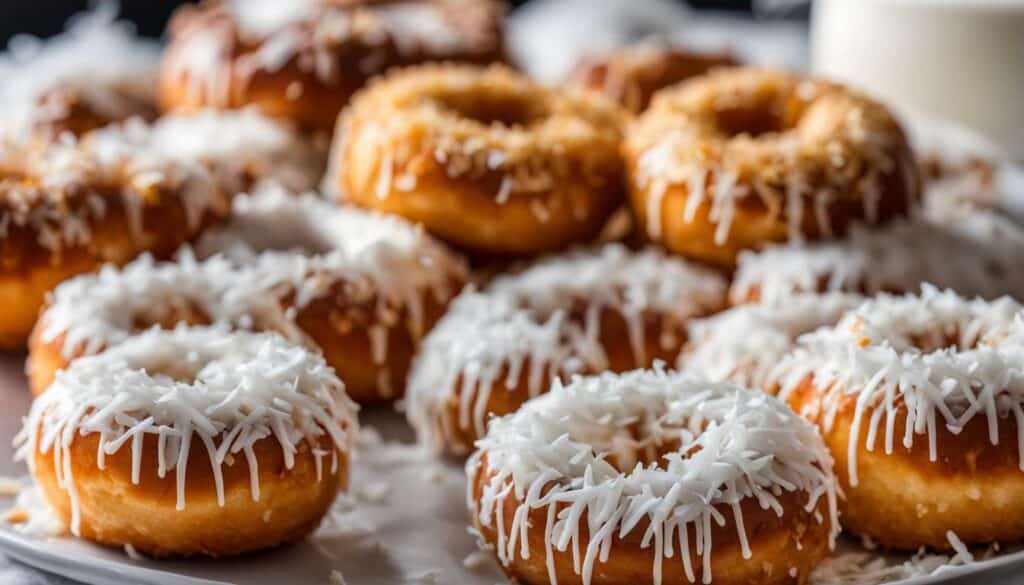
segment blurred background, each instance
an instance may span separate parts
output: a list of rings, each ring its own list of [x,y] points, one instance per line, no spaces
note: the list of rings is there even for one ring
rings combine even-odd
[[[69,16],[88,7],[92,2],[85,0],[36,0],[25,2],[7,0],[0,3],[0,43],[5,44],[11,36],[20,33],[27,33],[39,36],[50,36],[60,31]],[[187,3],[182,0],[123,0],[121,11],[125,18],[136,23],[141,34],[152,37],[160,36],[167,19],[176,6]],[[680,4],[703,10],[725,11],[737,15],[753,15],[754,0],[691,0],[687,2],[679,0]],[[806,17],[806,10],[786,11],[789,18]],[[511,6],[526,4],[526,0],[510,1]],[[646,0],[636,0],[640,4]]]

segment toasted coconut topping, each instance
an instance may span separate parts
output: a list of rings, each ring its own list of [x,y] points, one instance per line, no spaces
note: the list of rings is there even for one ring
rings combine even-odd
[[[339,132],[339,140],[358,140],[359,149],[377,153],[381,167],[377,195],[384,198],[392,189],[406,191],[414,189],[422,175],[437,167],[447,178],[476,180],[495,177],[494,199],[500,203],[518,195],[545,194],[575,177],[592,186],[603,186],[621,165],[617,155],[621,134],[622,115],[610,102],[584,92],[557,92],[535,84],[504,67],[479,68],[450,65],[427,65],[397,72],[373,83],[356,97]],[[359,126],[358,138],[350,129]]]
[[[552,391],[527,403],[517,413],[493,420],[466,467],[469,478],[481,478],[484,483],[479,501],[474,498],[474,480],[469,481],[468,506],[478,523],[497,530],[496,555],[506,565],[519,555],[524,559],[530,512],[546,509],[548,521],[543,530],[549,579],[556,581],[553,551],[573,550],[575,572],[588,585],[616,539],[642,530],[642,548],[654,546],[653,582],[661,583],[661,563],[679,557],[691,582],[711,583],[711,522],[724,526],[723,509],[730,509],[745,558],[752,555],[740,504],[749,499],[785,518],[780,496],[786,492],[805,495],[807,511],[825,505],[833,537],[839,532],[832,459],[815,429],[772,396],[725,383],[704,381],[688,375],[655,370],[575,378],[566,386],[556,381]],[[516,510],[509,518],[504,511],[510,498]],[[702,567],[691,566],[693,556],[702,559]]]
[[[906,199],[909,205],[917,200],[921,186],[917,166],[903,130],[885,106],[839,85],[768,70],[748,68],[717,71],[656,95],[649,109],[630,127],[625,148],[635,163],[634,180],[639,186],[650,189],[648,228],[651,238],[661,237],[660,205],[668,186],[684,185],[689,193],[684,217],[691,222],[703,202],[710,204],[709,220],[716,225],[715,242],[724,243],[728,238],[735,210],[745,200],[759,202],[773,218],[784,218],[789,224],[789,240],[801,241],[806,217],[817,223],[820,234],[833,234],[828,211],[830,205],[845,200],[862,202],[864,221],[876,223],[882,198]]]

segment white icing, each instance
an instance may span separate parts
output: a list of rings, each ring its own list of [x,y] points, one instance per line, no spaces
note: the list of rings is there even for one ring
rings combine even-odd
[[[486,477],[479,503],[473,498],[472,480],[467,502],[475,521],[498,532],[495,553],[506,566],[517,557],[526,558],[527,530],[543,530],[549,577],[554,584],[553,550],[573,552],[575,573],[588,585],[616,540],[627,536],[646,520],[641,547],[653,547],[653,582],[661,583],[661,565],[670,557],[682,563],[690,582],[711,583],[711,522],[722,526],[728,521],[718,508],[731,508],[745,557],[751,555],[739,505],[750,499],[784,517],[779,497],[784,491],[806,494],[806,510],[825,505],[833,537],[838,531],[835,481],[831,471],[832,459],[815,429],[776,398],[726,383],[707,382],[688,375],[657,370],[574,378],[570,384],[555,383],[552,391],[525,404],[517,413],[493,420],[466,467],[469,478]],[[527,525],[530,511],[547,510],[547,525]],[[509,497],[516,505],[510,518],[504,512]],[[694,556],[702,561],[702,567],[691,566]]]
[[[92,11],[76,15],[68,24],[67,32],[45,40],[24,35],[15,37],[9,43],[7,52],[0,57],[0,76],[5,80],[0,86],[0,108],[4,112],[0,133],[23,138],[37,119],[58,116],[60,112],[40,111],[38,102],[46,93],[57,88],[67,88],[85,97],[93,108],[112,119],[118,119],[135,112],[125,101],[127,96],[152,102],[160,48],[156,44],[140,40],[127,23],[115,22],[117,7],[114,2],[100,2]]]
[[[1017,267],[1024,250],[1024,229],[996,213],[951,206],[929,206],[927,218],[891,222],[879,228],[854,227],[844,240],[806,245],[775,245],[759,252],[744,252],[740,254],[736,273],[730,292],[732,303],[744,302],[756,288],[762,299],[784,299],[796,292],[831,291],[857,292],[871,294],[886,291],[911,291],[926,283],[954,289],[963,294],[994,298],[1004,294],[1024,295],[1024,274]]]
[[[1024,373],[1019,366],[1024,358],[1024,307],[1006,297],[994,301],[966,300],[952,292],[925,286],[919,296],[881,296],[868,301],[842,318],[834,329],[822,329],[800,338],[800,347],[781,361],[775,374],[783,399],[811,375],[813,385],[822,395],[821,425],[827,430],[832,428],[842,400],[847,396],[856,399],[849,444],[849,473],[851,486],[858,485],[856,453],[862,445],[873,452],[881,441],[885,453],[892,453],[897,440],[910,449],[918,435],[927,438],[930,460],[937,460],[936,425],[942,425],[955,435],[979,415],[987,420],[990,442],[998,445],[1000,425],[1020,426],[1024,419]],[[1018,428],[1022,467],[1024,471],[1024,434]],[[906,416],[904,428],[897,428],[896,416]],[[862,421],[867,421],[865,436],[861,436]]]
[[[320,444],[324,439],[333,444],[333,461],[350,452],[357,427],[355,414],[358,407],[346,397],[342,383],[319,355],[269,334],[227,333],[223,329],[178,327],[170,332],[152,329],[98,355],[81,358],[58,374],[53,384],[33,404],[19,437],[19,456],[35,471],[35,453],[50,454],[60,487],[68,493],[72,505],[70,531],[79,535],[80,517],[76,482],[70,460],[70,447],[78,436],[99,434],[101,445],[95,464],[102,469],[105,457],[126,447],[132,450],[132,482],[139,483],[142,451],[145,441],[157,441],[158,475],[176,474],[178,510],[187,506],[187,462],[192,442],[201,441],[209,456],[220,506],[225,505],[222,470],[228,457],[245,456],[251,472],[251,498],[260,500],[258,463],[253,447],[260,440],[272,438],[280,444],[286,467],[290,469],[300,443]]]
[[[834,326],[843,314],[861,303],[864,299],[856,295],[838,293],[821,294],[804,294],[753,304],[740,305],[713,316],[688,322],[688,348],[679,356],[678,367],[693,371],[711,380],[728,380],[746,387],[766,389],[771,374],[785,354],[792,349],[798,336],[824,326]]]
[[[521,273],[495,279],[485,293],[464,292],[426,338],[411,371],[407,392],[407,413],[421,440],[440,450],[444,437],[457,428],[474,429],[478,436],[483,434],[488,415],[485,408],[492,391],[499,391],[498,380],[503,377],[505,390],[513,390],[525,379],[530,397],[539,394],[552,377],[606,369],[608,360],[600,338],[601,312],[611,309],[626,321],[636,366],[647,366],[650,360],[645,355],[645,318],[654,313],[662,319],[662,333],[669,336],[689,318],[714,311],[722,305],[725,283],[719,275],[652,248],[633,253],[620,244],[608,244],[595,250],[581,250],[543,260]],[[449,419],[446,403],[457,395],[459,404],[458,420]],[[572,314],[583,310],[578,321]]]

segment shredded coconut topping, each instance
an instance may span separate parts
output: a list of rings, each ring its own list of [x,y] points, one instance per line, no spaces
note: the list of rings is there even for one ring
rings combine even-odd
[[[1004,294],[1024,295],[1024,276],[1017,267],[1024,250],[1024,229],[995,212],[968,210],[962,207],[930,206],[929,217],[913,220],[892,222],[879,228],[869,229],[857,225],[843,240],[809,245],[784,245],[769,247],[762,251],[741,253],[735,278],[730,291],[730,300],[735,303],[744,302],[754,296],[764,299],[784,299],[798,292],[837,291],[871,294],[888,291],[915,291],[923,282],[954,289],[964,295],[994,298]]]
[[[679,368],[692,370],[711,380],[729,380],[742,386],[767,390],[770,376],[782,358],[795,346],[798,336],[825,326],[833,327],[843,314],[859,305],[863,300],[861,296],[839,293],[829,293],[820,295],[804,294],[753,304],[740,305],[724,312],[688,323],[688,344],[678,361]]]
[[[845,397],[855,398],[854,420],[849,441],[849,472],[851,485],[857,486],[857,453],[861,444],[873,451],[880,440],[886,454],[891,453],[897,440],[909,449],[919,434],[927,437],[931,461],[937,460],[936,429],[939,424],[956,434],[977,416],[986,417],[991,444],[998,444],[1000,424],[1024,424],[1024,374],[1020,367],[1024,354],[1024,307],[1007,297],[993,301],[971,300],[925,285],[920,295],[882,296],[868,301],[842,318],[834,329],[823,329],[800,338],[800,347],[781,361],[775,375],[784,399],[809,377],[813,386],[823,395],[820,425],[830,430]],[[1018,433],[1024,471],[1024,433]],[[896,427],[897,416],[906,416],[903,430]],[[860,436],[861,421],[868,420],[866,436]]]
[[[46,100],[51,92],[61,92],[85,101],[93,112],[112,121],[126,118],[152,106],[159,49],[156,44],[140,40],[127,23],[115,22],[118,6],[113,2],[101,2],[90,12],[78,14],[71,20],[65,33],[43,40],[23,35],[11,40],[6,54],[0,56],[0,75],[5,81],[0,87],[0,107],[4,112],[0,133],[20,139],[26,137],[34,125],[66,117],[67,103],[60,99]]]
[[[615,541],[646,525],[641,547],[654,547],[653,579],[660,584],[662,562],[678,554],[691,582],[699,570],[703,583],[711,583],[711,523],[726,525],[722,509],[731,509],[742,547],[750,553],[739,504],[750,498],[783,517],[786,512],[778,498],[784,492],[806,493],[806,511],[825,505],[833,539],[838,530],[832,459],[815,429],[776,398],[726,383],[716,383],[658,370],[575,378],[566,386],[556,381],[552,391],[527,403],[515,414],[493,420],[467,465],[467,474],[484,482],[479,502],[474,501],[472,479],[467,502],[476,522],[497,531],[496,555],[506,565],[518,556],[525,558],[529,513],[546,509],[548,521],[543,531],[550,580],[556,582],[552,552],[573,550],[575,572],[588,585]],[[504,517],[508,497],[518,505],[511,518]],[[691,567],[692,553],[702,560],[702,568]]]
[[[112,205],[123,205],[132,235],[138,238],[144,230],[144,214],[147,206],[176,198],[184,209],[188,230],[196,230],[208,211],[222,211],[227,207],[226,198],[207,168],[170,157],[154,149],[138,148],[126,128],[112,126],[92,132],[82,140],[70,139],[40,147],[0,144],[0,191],[4,204],[0,214],[0,235],[6,235],[13,226],[26,227],[35,232],[39,245],[50,250],[86,244],[91,240],[95,224],[107,215]]]
[[[18,457],[35,469],[35,453],[51,453],[59,484],[68,493],[72,506],[70,529],[77,536],[80,525],[77,490],[72,470],[70,448],[78,436],[100,434],[96,463],[102,470],[105,457],[127,446],[132,450],[132,481],[138,484],[144,441],[157,440],[158,476],[176,473],[178,510],[186,508],[186,466],[192,442],[200,440],[209,456],[220,506],[225,505],[222,469],[227,457],[245,455],[251,475],[251,494],[254,501],[260,498],[258,461],[252,447],[261,440],[272,438],[280,444],[286,467],[290,469],[300,443],[320,444],[324,438],[333,444],[331,474],[336,472],[339,454],[349,453],[357,430],[356,407],[344,393],[344,386],[319,355],[268,334],[228,333],[221,329],[180,327],[170,331],[150,330],[98,355],[81,358],[57,375],[55,382],[34,403],[17,440],[20,445]]]
[[[683,341],[670,339],[687,319],[712,312],[722,306],[725,283],[719,275],[652,248],[633,253],[620,244],[608,244],[596,250],[581,250],[543,260],[520,274],[497,278],[484,293],[469,291],[457,297],[446,314],[426,338],[410,375],[408,390],[408,416],[422,439],[440,450],[442,442],[437,425],[444,429],[471,428],[482,437],[487,419],[486,404],[500,377],[509,392],[526,380],[530,397],[539,394],[552,377],[608,369],[608,359],[601,341],[601,312],[612,309],[626,321],[636,366],[649,365],[645,347],[645,319],[653,314],[660,318],[664,342]],[[444,405],[458,395],[459,420],[450,420]]]

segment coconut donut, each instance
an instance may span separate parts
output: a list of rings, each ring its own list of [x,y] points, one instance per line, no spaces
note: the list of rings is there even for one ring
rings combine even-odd
[[[687,328],[687,346],[677,360],[678,369],[696,372],[706,379],[714,381],[731,381],[744,387],[761,389],[773,394],[778,390],[770,384],[773,374],[781,359],[794,347],[799,336],[822,327],[833,327],[845,313],[863,303],[863,296],[843,293],[800,294],[761,303],[741,305],[709,317],[689,321]]]
[[[316,528],[340,489],[347,488],[357,409],[344,393],[344,385],[319,355],[270,334],[227,333],[219,328],[179,328],[170,331],[150,330],[100,354],[76,360],[34,403],[20,435],[19,457],[27,463],[44,496],[73,535],[106,545],[130,547],[141,553],[157,557],[203,555],[216,557],[256,551],[299,539]]]
[[[646,109],[652,97],[657,91],[690,78],[704,74],[715,68],[740,65],[730,53],[702,53],[658,43],[642,43],[613,51],[601,56],[584,57],[569,74],[567,82],[601,92],[633,113],[639,113]]]
[[[155,151],[135,148],[124,135],[110,128],[94,132],[82,141],[51,144],[42,148],[0,145],[0,302],[5,308],[0,319],[0,348],[23,348],[47,292],[64,279],[92,270],[105,263],[124,264],[144,251],[166,256],[199,233],[202,227],[227,213],[229,203],[208,170],[168,158]]]
[[[429,61],[455,61],[484,64],[504,60],[503,7],[493,0],[424,0],[347,2],[255,0],[208,0],[195,7],[180,8],[170,23],[171,41],[161,68],[158,93],[162,109],[231,108],[253,105],[272,116],[286,118],[307,129],[331,131],[339,111],[367,80],[391,68]]]
[[[834,329],[821,330],[801,338],[800,347],[780,364],[778,376],[779,396],[819,427],[836,460],[836,473],[845,495],[841,508],[844,526],[886,547],[912,550],[921,546],[950,549],[949,531],[965,544],[1020,540],[1024,535],[1024,385],[1020,364],[1024,358],[1024,307],[1006,297],[992,302],[963,299],[954,293],[925,286],[920,296],[881,296],[846,314]]]
[[[854,227],[843,240],[807,245],[786,245],[770,246],[759,252],[745,252],[740,255],[729,297],[734,304],[755,301],[759,299],[782,300],[801,292],[843,291],[871,295],[881,292],[907,292],[917,290],[923,282],[951,288],[963,294],[994,298],[1004,295],[1024,296],[1024,277],[1018,269],[1019,259],[1024,252],[1024,230],[1013,221],[994,212],[947,206],[930,206],[929,218],[896,221],[877,229]]]
[[[805,583],[813,566],[826,557],[838,531],[835,482],[831,458],[815,430],[774,397],[729,384],[704,381],[687,375],[656,370],[576,378],[525,404],[517,413],[493,420],[467,464],[468,504],[474,524],[512,581],[533,585],[552,583],[592,585],[683,583],[747,584]]]
[[[422,337],[428,332],[469,278],[465,261],[441,243],[400,218],[335,205],[312,194],[295,196],[277,189],[267,189],[255,195],[237,198],[232,219],[224,228],[211,230],[197,245],[202,256],[221,252],[234,260],[246,273],[247,288],[268,293],[300,336],[317,346],[345,383],[349,395],[363,403],[401,398],[409,365]]]
[[[80,135],[97,128],[135,116],[149,119],[156,116],[155,94],[154,90],[159,57],[159,45],[139,39],[128,23],[115,22],[117,7],[113,4],[102,4],[90,12],[76,15],[66,32],[45,40],[21,36],[12,41],[6,54],[0,55],[0,75],[5,81],[0,87],[0,108],[4,113],[0,126],[0,134],[9,139],[25,140],[34,137],[49,141],[65,133]]]
[[[212,173],[222,191],[231,195],[256,189],[261,182],[272,181],[292,191],[299,193],[315,188],[322,177],[326,163],[326,150],[312,143],[287,123],[270,118],[252,108],[233,111],[199,110],[190,112],[168,114],[150,125],[138,119],[128,121],[116,130],[139,149],[153,151],[166,158],[204,166]]]
[[[519,274],[496,278],[484,292],[467,291],[460,295],[422,345],[409,378],[406,412],[420,440],[436,451],[467,454],[476,439],[483,436],[489,416],[511,413],[528,399],[544,391],[553,377],[566,379],[573,374],[628,370],[675,357],[685,341],[687,321],[722,308],[725,281],[717,274],[665,255],[654,248],[635,253],[618,244],[609,244],[594,250],[582,250],[543,260]]]
[[[646,112],[628,128],[625,149],[630,180],[632,206],[649,237],[686,256],[730,268],[741,250],[761,247],[770,242],[812,240],[842,236],[853,223],[879,224],[906,213],[919,198],[921,183],[914,155],[898,122],[884,106],[840,85],[769,70],[741,68],[714,72],[658,94]]]
[[[331,179],[344,201],[411,219],[447,241],[481,255],[525,255],[554,250],[595,237],[622,199],[622,165],[619,154],[621,112],[598,96],[561,92],[541,87],[499,66],[483,69],[461,66],[425,66],[400,71],[374,83],[357,97],[339,125],[333,148]]]

